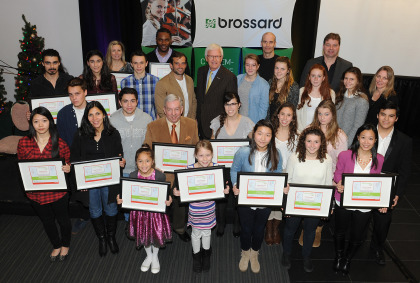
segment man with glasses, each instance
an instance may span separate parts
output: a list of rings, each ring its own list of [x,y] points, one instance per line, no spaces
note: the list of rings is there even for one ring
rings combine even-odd
[[[201,139],[210,139],[211,135],[210,122],[224,111],[223,96],[225,92],[233,92],[237,93],[237,78],[233,73],[221,65],[223,58],[223,50],[221,46],[217,44],[210,44],[205,51],[205,60],[207,61],[208,65],[200,67],[197,74],[197,117],[199,132]]]

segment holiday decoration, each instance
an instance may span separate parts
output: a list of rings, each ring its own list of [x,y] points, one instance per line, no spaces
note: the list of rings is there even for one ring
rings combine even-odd
[[[15,84],[16,88],[15,92],[15,96],[16,101],[24,100],[28,102],[28,98],[31,82],[34,79],[42,72],[42,64],[40,63],[42,59],[42,51],[44,47],[44,38],[38,36],[37,34],[36,25],[31,25],[30,22],[27,22],[25,16],[21,15],[25,24],[22,29],[23,33],[23,37],[21,41],[19,39],[21,51],[18,55],[19,60],[17,64],[18,68],[18,74],[15,78]]]

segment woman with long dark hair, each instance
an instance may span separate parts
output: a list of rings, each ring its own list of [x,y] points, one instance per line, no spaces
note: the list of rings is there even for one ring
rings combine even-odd
[[[211,121],[210,127],[212,130],[212,139],[244,139],[252,137],[252,131],[255,124],[247,117],[238,113],[241,106],[240,98],[238,94],[233,92],[225,92],[223,99],[224,109],[225,111]],[[226,208],[228,199],[221,199],[216,201],[217,229],[216,235],[220,237],[223,236],[226,223]],[[239,237],[240,231],[239,219],[235,205],[234,227],[233,232],[234,237]]]
[[[364,124],[357,130],[356,135],[349,150],[343,152],[339,155],[336,169],[334,175],[334,180],[337,184],[337,189],[335,192],[335,200],[337,204],[335,210],[335,231],[334,236],[336,259],[335,257],[333,268],[336,272],[341,271],[345,274],[349,273],[351,261],[361,244],[370,220],[371,213],[371,209],[349,209],[340,207],[340,193],[344,193],[344,187],[342,184],[342,173],[351,173],[380,174],[383,167],[384,157],[377,153],[377,145],[378,135],[376,126],[369,124]],[[350,233],[349,243],[345,253],[345,242],[346,232],[349,227]]]
[[[71,224],[68,207],[68,194],[64,191],[49,191],[47,192],[27,192],[27,195],[33,208],[42,222],[46,233],[53,247],[53,250],[50,255],[50,261],[63,261],[68,257],[71,235]],[[52,116],[48,109],[41,107],[37,107],[32,111],[29,121],[29,134],[19,140],[17,151],[18,160],[31,159],[38,159],[63,158],[66,163],[61,169],[66,173],[70,173],[70,151],[67,145],[59,136]],[[56,226],[55,220],[56,218],[60,228],[61,238]]]
[[[327,143],[324,133],[317,127],[308,127],[300,134],[295,154],[291,155],[287,163],[286,171],[288,174],[288,183],[323,185],[332,185],[332,162],[330,157],[327,153]],[[299,226],[301,221],[304,220],[303,226],[304,230],[302,254],[303,258],[304,268],[305,272],[313,272],[313,266],[310,256],[315,236],[315,231],[321,218],[311,217],[304,217],[292,216],[285,219],[286,224],[284,229],[283,246],[283,250],[282,265],[289,270],[291,266],[290,256],[292,251],[293,239],[295,233]]]
[[[117,93],[117,85],[116,81],[115,76],[110,73],[107,65],[104,61],[104,57],[102,53],[98,50],[90,50],[87,55],[84,66],[83,74],[79,76],[87,82],[87,89],[88,93],[101,93],[110,92]]]
[[[369,108],[369,101],[368,97],[365,93],[363,86],[363,77],[359,68],[355,67],[351,67],[344,72],[343,77],[340,83],[340,88],[336,95],[336,99],[335,103],[337,112],[337,121],[339,126],[346,134],[348,138],[348,146],[351,145],[356,133],[357,129],[364,124]]]
[[[105,158],[122,156],[123,152],[120,134],[110,123],[106,111],[99,101],[93,101],[87,104],[82,120],[81,125],[73,140],[71,151],[71,161],[85,161]],[[107,252],[107,241],[112,253],[118,253],[119,248],[116,242],[115,237],[117,222],[117,211],[116,197],[120,189],[120,185],[111,185],[111,186],[89,189],[88,192],[78,192],[78,199],[83,202],[85,206],[89,206],[90,216],[97,236],[99,240],[99,252],[100,256],[105,256]],[[125,161],[123,158],[120,162],[121,167],[125,167]],[[103,209],[106,216],[106,227],[103,215]]]
[[[269,172],[282,173],[282,158],[280,152],[276,149],[275,140],[275,135],[273,127],[270,122],[261,119],[254,127],[252,140],[250,146],[241,147],[235,154],[230,173],[233,186],[233,191],[235,195],[239,195],[239,190],[237,187],[237,172]],[[241,230],[240,239],[242,252],[239,264],[239,269],[243,272],[247,270],[250,262],[252,272],[257,273],[260,271],[260,264],[258,260],[258,256],[264,237],[264,230],[266,223],[272,209],[265,207],[248,207],[242,206],[237,208],[241,226]]]

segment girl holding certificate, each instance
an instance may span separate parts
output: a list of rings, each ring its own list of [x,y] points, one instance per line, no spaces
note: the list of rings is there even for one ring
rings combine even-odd
[[[298,138],[297,129],[297,122],[295,106],[290,102],[285,102],[274,111],[271,121],[275,132],[275,138],[276,148],[280,151],[282,158],[282,171],[286,170],[287,161],[291,154],[295,151]],[[282,219],[282,212],[278,209],[272,209],[266,225],[265,238],[267,245],[279,245],[281,241],[281,237],[279,229],[280,223]]]
[[[64,191],[48,191],[43,192],[28,192],[27,195],[33,208],[42,222],[46,233],[53,247],[53,250],[50,255],[50,261],[63,261],[68,257],[71,234],[71,223],[69,215],[68,202],[68,194]],[[67,145],[59,136],[52,116],[48,109],[42,107],[38,107],[33,110],[30,116],[29,123],[29,135],[24,137],[19,140],[17,151],[18,160],[31,159],[37,159],[64,158],[66,163],[61,169],[66,173],[70,173],[70,151]],[[54,220],[56,219],[60,227],[61,239]]]
[[[88,94],[97,93],[104,93],[108,92],[117,93],[117,85],[115,76],[110,73],[107,65],[104,61],[104,57],[102,53],[98,50],[92,50],[87,53],[83,73],[79,77],[87,82],[87,90]]]
[[[286,171],[288,174],[288,183],[322,185],[332,185],[332,162],[331,158],[327,153],[327,143],[324,133],[317,127],[308,127],[300,134],[295,154],[291,155],[287,163]],[[284,231],[282,265],[289,270],[291,266],[290,256],[292,251],[293,237],[300,224],[301,220],[304,220],[303,228],[304,229],[302,255],[304,259],[304,270],[307,272],[313,272],[313,266],[310,256],[315,236],[316,229],[320,220],[320,218],[292,216],[286,218]]]
[[[201,201],[199,202],[193,202],[189,204],[188,221],[188,225],[192,227],[191,240],[193,252],[193,271],[198,273],[202,271],[206,272],[210,270],[211,243],[211,230],[216,224],[215,201]],[[213,149],[211,143],[207,140],[201,140],[196,145],[194,153],[197,162],[188,166],[187,168],[202,168],[214,166],[218,165],[212,162],[213,156]],[[175,196],[180,196],[180,191],[176,188],[174,188],[173,192]],[[228,194],[229,192],[229,188],[227,185],[223,193]]]
[[[327,72],[323,66],[319,64],[316,64],[311,67],[308,77],[306,79],[305,85],[300,90],[299,94],[299,98],[297,108],[298,130],[301,133],[310,123],[311,125],[313,119],[316,107],[324,100],[330,100],[335,101],[335,93],[330,87],[328,80],[328,76]]]
[[[342,173],[351,173],[380,174],[383,167],[384,157],[377,153],[377,143],[378,135],[376,127],[371,124],[364,124],[356,131],[356,136],[349,150],[343,152],[339,155],[336,170],[334,174],[334,180],[337,184],[337,189],[335,193],[335,198],[337,205],[335,208],[335,231],[334,235],[336,258],[335,257],[333,268],[336,272],[341,271],[345,274],[349,273],[351,260],[362,243],[365,232],[368,226],[371,214],[369,209],[348,209],[340,207],[340,193],[344,193],[344,187],[342,184]],[[345,242],[346,230],[350,225],[350,237],[348,246],[345,253]]]
[[[130,213],[130,226],[129,230],[130,236],[136,238],[136,246],[138,249],[143,245],[147,255],[141,266],[141,271],[146,272],[151,266],[151,271],[154,275],[160,271],[160,265],[158,257],[159,248],[165,246],[165,243],[171,240],[172,236],[169,218],[166,214],[152,212],[132,210]],[[136,151],[135,159],[138,170],[130,173],[129,178],[136,178],[146,180],[166,181],[166,177],[165,174],[155,169],[154,151],[146,144]],[[169,197],[169,201],[166,201],[166,205],[170,206],[173,198]],[[117,199],[117,203],[121,205],[122,201],[118,194]]]
[[[71,148],[71,161],[85,161],[122,156],[123,152],[120,134],[110,123],[106,111],[99,101],[92,101],[86,106],[80,127],[75,135]],[[120,184],[105,187],[93,188],[83,192],[79,191],[76,198],[89,207],[90,216],[97,236],[99,240],[99,254],[101,257],[106,255],[107,251],[107,242],[112,253],[118,253],[119,249],[115,237],[117,222],[117,211],[116,197],[120,189]],[[120,167],[125,167],[125,161],[123,157],[120,163]],[[102,211],[104,210],[106,217],[106,226]]]
[[[233,186],[233,191],[235,195],[239,195],[240,191],[237,187],[237,172],[269,172],[282,173],[282,158],[280,152],[276,149],[275,140],[275,133],[273,127],[269,121],[261,120],[254,126],[253,137],[250,146],[242,147],[235,154],[230,174]],[[260,271],[260,264],[258,260],[258,256],[264,237],[264,229],[268,218],[272,209],[265,207],[251,207],[241,206],[237,208],[241,226],[241,232],[240,239],[242,252],[239,264],[239,269],[244,272],[248,269],[249,262],[250,263],[252,272],[257,273]]]
[[[240,98],[238,94],[233,92],[225,92],[223,99],[224,109],[225,111],[217,117],[212,120],[210,126],[212,130],[212,139],[244,139],[252,137],[252,131],[255,124],[247,117],[238,113],[241,106]],[[227,199],[216,200],[217,228],[216,235],[220,237],[224,235],[226,212]],[[234,224],[233,233],[234,237],[239,237],[240,233],[240,228],[239,219],[236,208],[236,204],[235,203],[234,214]]]

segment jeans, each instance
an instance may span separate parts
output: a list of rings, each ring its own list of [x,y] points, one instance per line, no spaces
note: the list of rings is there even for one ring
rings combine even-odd
[[[46,233],[54,249],[57,249],[63,246],[68,248],[70,244],[71,234],[71,223],[69,215],[68,198],[67,193],[65,196],[58,200],[54,202],[42,205],[36,202],[31,200],[31,204],[33,208],[41,220],[44,227]],[[61,239],[57,228],[55,220],[57,220],[60,227]]]
[[[241,232],[240,236],[241,248],[243,250],[248,250],[251,248],[255,251],[261,250],[260,249],[263,241],[264,235],[265,226],[272,209],[268,208],[258,209],[254,210],[249,207],[244,207],[238,206],[237,209],[241,226]]]
[[[293,240],[294,235],[299,226],[302,219],[304,220],[303,227],[304,232],[303,237],[303,241],[302,256],[305,258],[309,257],[311,253],[312,247],[314,241],[316,229],[321,218],[301,217],[292,216],[286,218],[284,231],[283,244],[284,254],[290,255],[292,250],[292,246]]]
[[[89,189],[89,209],[91,218],[97,218],[101,216],[102,214],[102,210],[104,210],[106,215],[109,216],[113,216],[117,215],[118,212],[117,207],[117,203],[115,202],[108,203],[108,187],[99,187],[101,188]]]

